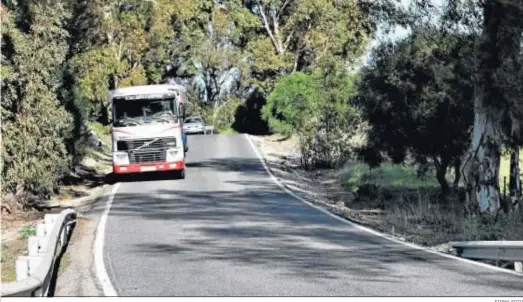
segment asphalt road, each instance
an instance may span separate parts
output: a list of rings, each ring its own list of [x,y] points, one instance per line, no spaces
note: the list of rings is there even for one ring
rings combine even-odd
[[[107,272],[117,293],[122,296],[368,296],[415,296],[419,295],[440,296],[523,296],[523,278],[417,250],[384,239],[337,220],[289,196],[271,181],[246,138],[240,135],[189,136],[188,170],[185,180],[175,180],[158,176],[142,177],[121,184],[114,198],[105,231],[104,259]]]

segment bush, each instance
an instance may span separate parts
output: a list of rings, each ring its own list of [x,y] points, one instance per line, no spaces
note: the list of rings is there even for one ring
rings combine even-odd
[[[222,104],[218,107],[214,109],[212,123],[215,128],[219,131],[230,131],[235,121],[235,114],[242,102],[239,98],[231,98]]]
[[[2,48],[2,102],[1,106],[2,122],[2,194],[21,194],[32,193],[46,198],[57,188],[59,181],[70,168],[71,157],[67,150],[65,140],[70,136],[73,126],[71,114],[65,110],[59,99],[59,89],[61,85],[61,74],[68,49],[66,31],[58,26],[62,22],[65,15],[61,6],[57,6],[50,9],[32,3],[26,19],[34,21],[28,32],[21,31],[9,11],[2,11]]]
[[[224,102],[217,107],[213,107],[213,105],[209,103],[201,102],[194,98],[192,102],[188,103],[187,112],[186,111],[187,116],[202,116],[208,125],[212,125],[217,130],[221,132],[230,132],[235,121],[235,115],[242,102],[239,98],[231,98]]]
[[[301,166],[307,169],[318,167],[332,168],[342,166],[351,156],[352,152],[350,147],[352,138],[358,129],[359,119],[357,112],[350,104],[350,99],[355,93],[354,79],[343,70],[333,65],[331,68],[325,71],[315,71],[310,74],[296,72],[282,78],[278,82],[262,110],[262,116],[276,132],[289,136],[296,133],[298,137],[301,156]]]

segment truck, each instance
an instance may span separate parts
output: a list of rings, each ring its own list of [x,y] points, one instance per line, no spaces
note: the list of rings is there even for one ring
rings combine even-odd
[[[155,84],[113,89],[109,93],[109,100],[112,110],[112,151],[113,175],[118,176],[125,174],[132,174],[148,172],[172,172],[180,179],[185,179],[185,170],[186,154],[188,150],[186,139],[183,130],[187,100],[186,90],[183,86],[175,84]]]

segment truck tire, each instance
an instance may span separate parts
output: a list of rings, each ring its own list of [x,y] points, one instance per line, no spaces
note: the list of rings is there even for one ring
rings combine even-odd
[[[177,179],[185,179],[185,169],[184,169],[177,171],[176,174]]]

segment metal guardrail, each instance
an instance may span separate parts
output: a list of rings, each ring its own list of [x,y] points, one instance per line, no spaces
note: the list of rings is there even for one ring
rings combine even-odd
[[[505,261],[514,262],[514,267],[517,272],[523,272],[523,241],[467,241],[463,242],[449,242],[449,246],[455,249],[458,256],[465,258],[476,260],[484,260]]]
[[[62,252],[67,243],[72,225],[76,220],[76,212],[71,209],[67,209],[58,214],[46,214],[44,218],[44,223],[37,225],[36,236],[29,237],[28,242],[28,255],[18,257],[16,264],[16,275],[17,281],[4,284],[1,287],[1,297],[31,297],[35,296],[44,297],[48,295],[55,268],[56,259]]]

